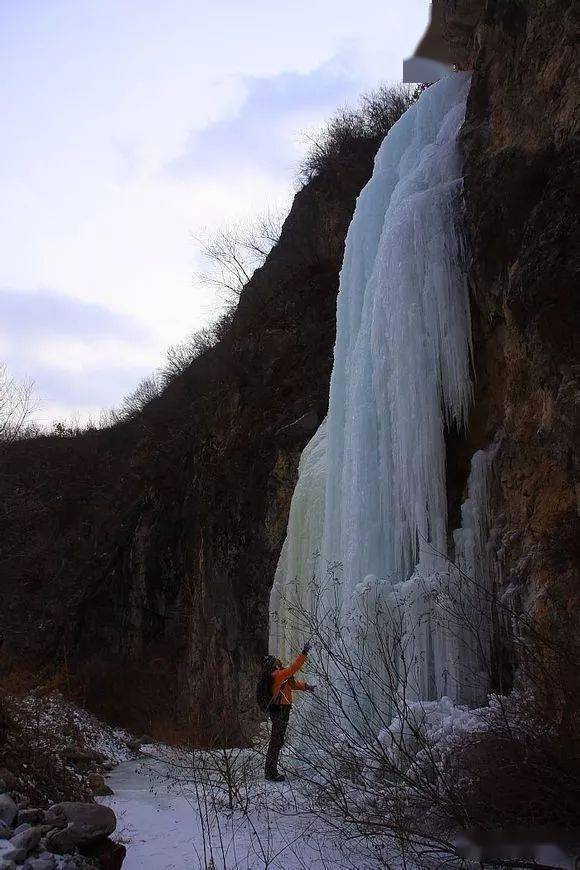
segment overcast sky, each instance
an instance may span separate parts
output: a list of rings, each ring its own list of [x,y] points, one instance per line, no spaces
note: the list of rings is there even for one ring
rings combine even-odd
[[[205,0],[0,0],[0,100],[2,123],[0,150],[0,355],[15,375],[33,377],[42,403],[37,417],[45,422],[78,415],[81,420],[115,404],[162,361],[164,349],[214,319],[221,301],[196,278],[202,267],[196,236],[271,208],[287,209],[295,189],[297,165],[309,137],[336,108],[377,84],[401,80],[403,58],[411,54],[428,20],[428,0]]]

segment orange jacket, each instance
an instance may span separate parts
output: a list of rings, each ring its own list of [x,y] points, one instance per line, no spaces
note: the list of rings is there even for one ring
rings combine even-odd
[[[283,705],[292,705],[292,689],[306,691],[307,684],[299,681],[294,678],[294,674],[304,665],[307,660],[307,654],[301,653],[291,665],[285,668],[276,669],[272,672],[273,684],[273,703]]]

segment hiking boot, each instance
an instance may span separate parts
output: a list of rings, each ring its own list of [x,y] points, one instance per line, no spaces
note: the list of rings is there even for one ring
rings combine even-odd
[[[285,781],[286,777],[283,775],[279,773],[275,773],[271,774],[266,774],[265,776],[265,780],[275,782],[281,782]]]

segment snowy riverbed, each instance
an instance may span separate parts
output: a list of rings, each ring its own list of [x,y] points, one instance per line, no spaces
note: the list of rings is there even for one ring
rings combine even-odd
[[[384,863],[371,857],[372,846],[367,842],[357,846],[354,840],[338,842],[340,820],[325,819],[314,810],[306,792],[292,777],[284,784],[264,783],[261,777],[261,756],[247,751],[236,753],[235,763],[247,766],[241,801],[247,800],[245,812],[228,810],[223,783],[215,780],[204,785],[192,775],[191,754],[176,752],[166,747],[147,747],[148,751],[142,758],[121,762],[107,779],[115,794],[99,801],[114,808],[119,822],[115,838],[128,848],[123,870],[266,870],[377,870],[381,868],[414,870],[417,866],[412,860],[404,862],[395,847],[383,859]],[[545,845],[535,848],[535,858],[545,865],[555,868],[571,868],[575,859],[565,850]],[[456,866],[453,862],[440,864],[436,860],[432,866]]]
[[[349,846],[349,855],[341,854],[328,825],[306,808],[302,792],[291,779],[284,784],[264,783],[261,777],[261,760],[259,754],[247,752],[244,762],[249,765],[251,782],[243,787],[248,803],[246,812],[227,810],[227,796],[221,786],[200,787],[192,774],[190,756],[160,747],[148,747],[144,758],[121,763],[107,779],[115,796],[99,800],[114,809],[118,817],[117,840],[125,844],[128,851],[123,870],[194,870],[210,868],[217,870],[257,870],[268,867],[274,870],[325,870],[329,868],[372,868],[376,866]]]

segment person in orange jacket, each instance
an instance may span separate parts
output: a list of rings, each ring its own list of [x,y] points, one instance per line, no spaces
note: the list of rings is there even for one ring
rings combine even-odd
[[[278,761],[285,737],[292,705],[292,690],[312,692],[315,687],[296,679],[294,675],[301,669],[307,660],[310,649],[310,644],[306,643],[301,653],[290,666],[284,668],[281,661],[271,656],[266,657],[265,664],[271,672],[272,684],[272,698],[268,707],[268,711],[272,724],[270,740],[266,757],[265,772],[265,779],[277,782],[284,781],[285,777],[277,771]]]

